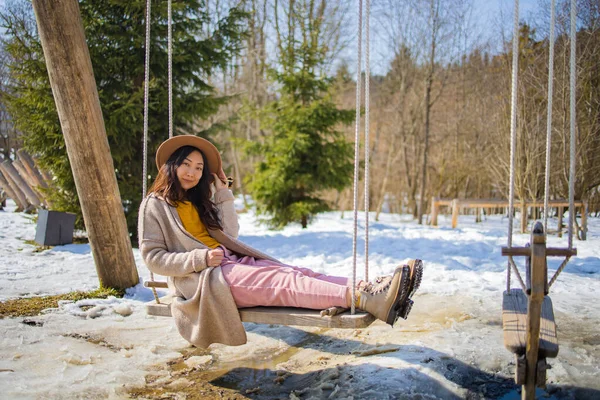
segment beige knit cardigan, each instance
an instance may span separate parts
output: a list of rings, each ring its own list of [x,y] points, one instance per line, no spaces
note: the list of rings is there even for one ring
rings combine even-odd
[[[142,201],[139,211],[138,229],[139,245],[142,257],[148,268],[154,273],[168,277],[168,283],[171,293],[174,297],[171,309],[177,328],[182,337],[195,346],[206,347],[213,343],[220,343],[228,345],[242,345],[248,340],[235,303],[220,267],[213,268],[207,267],[206,259],[209,248],[186,231],[176,210],[163,199],[151,194]],[[210,235],[229,250],[239,255],[246,255],[258,258],[276,260],[237,240],[239,228],[237,216],[233,203],[234,197],[229,189],[220,189],[214,196],[213,200],[220,213],[223,230],[209,230]]]

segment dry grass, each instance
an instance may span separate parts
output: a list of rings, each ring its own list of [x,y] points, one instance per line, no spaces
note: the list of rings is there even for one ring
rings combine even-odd
[[[93,291],[85,292],[77,291],[59,295],[23,298],[8,300],[4,302],[0,302],[0,318],[24,316],[34,316],[40,314],[42,310],[49,308],[57,308],[59,300],[70,300],[75,301],[92,298],[106,298],[110,296],[123,297],[125,291],[108,288],[100,288]]]

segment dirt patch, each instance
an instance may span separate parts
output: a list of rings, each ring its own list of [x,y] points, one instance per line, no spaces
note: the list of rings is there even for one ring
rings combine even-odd
[[[106,341],[102,338],[92,336],[88,334],[71,333],[64,336],[87,341],[87,342],[107,348],[114,352],[119,352],[122,350],[131,350],[134,346],[128,346],[122,347],[111,344]]]

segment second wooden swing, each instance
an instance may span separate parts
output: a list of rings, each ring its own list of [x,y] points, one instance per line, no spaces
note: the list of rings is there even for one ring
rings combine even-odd
[[[512,241],[516,137],[517,117],[516,109],[517,97],[519,24],[518,20],[519,0],[514,1],[513,53],[512,76],[510,167],[508,245],[502,248],[502,255],[508,256],[507,281],[507,288],[503,296],[502,312],[505,347],[516,355],[515,382],[522,385],[521,399],[535,399],[535,387],[546,387],[546,372],[549,367],[545,359],[557,357],[559,349],[552,303],[548,291],[571,257],[577,255],[577,249],[573,247],[573,230],[575,214],[574,199],[575,169],[575,120],[576,30],[576,0],[571,0],[570,87],[570,156],[568,248],[546,248],[546,236],[548,215],[552,113],[553,64],[554,46],[555,0],[551,1],[551,19],[550,23],[547,128],[544,216],[544,222],[538,221],[532,226],[530,242],[526,247],[512,247]],[[547,259],[551,256],[565,257],[552,279],[548,282]],[[513,259],[514,255],[526,257],[526,282],[524,283]],[[512,290],[510,286],[511,269],[514,271],[521,288]]]
[[[355,310],[355,294],[352,290],[352,306],[350,310],[335,308],[323,311],[307,309],[284,307],[255,307],[238,309],[241,321],[262,324],[270,324],[355,329],[368,327],[376,319],[372,314]],[[354,221],[353,244],[353,266],[352,287],[356,287],[356,262],[358,186],[359,164],[359,143],[361,92],[362,19],[363,1],[359,0],[358,39],[357,83],[356,98],[356,115],[354,177]],[[146,195],[147,187],[147,160],[149,77],[151,0],[146,1],[145,81],[143,155],[143,199]],[[168,317],[172,316],[170,306],[173,299],[170,295],[159,297],[155,288],[168,288],[167,282],[154,280],[154,274],[150,271],[151,281],[144,282],[144,286],[151,288],[156,300],[146,304],[147,315]],[[172,1],[168,0],[168,65],[169,121],[169,138],[173,137],[172,74]],[[369,190],[367,190],[369,183],[369,146],[365,146],[365,281],[368,281],[368,252]],[[369,22],[370,0],[366,0],[365,37],[366,47],[365,75],[369,77]],[[369,78],[365,82],[365,143],[369,142]]]

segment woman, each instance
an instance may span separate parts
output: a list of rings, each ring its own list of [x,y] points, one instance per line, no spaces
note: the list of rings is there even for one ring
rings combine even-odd
[[[156,160],[159,173],[147,196],[142,202],[139,213],[139,243],[142,256],[149,270],[168,277],[168,285],[174,296],[171,310],[180,334],[191,343],[200,347],[206,347],[212,343],[239,345],[246,343],[246,336],[237,308],[257,306],[283,306],[320,309],[335,307],[351,307],[352,290],[347,278],[329,276],[306,269],[286,265],[237,240],[239,227],[233,203],[234,198],[226,183],[218,150],[207,140],[191,135],[180,135],[163,142],[157,151]],[[393,275],[373,284],[362,283],[355,290],[356,306],[393,326],[399,316],[406,317],[412,304],[412,296],[420,284],[422,269],[421,260],[414,260],[407,265],[396,268]]]

